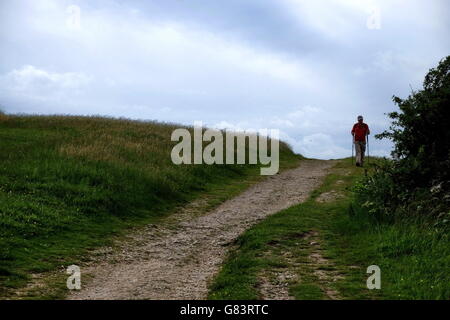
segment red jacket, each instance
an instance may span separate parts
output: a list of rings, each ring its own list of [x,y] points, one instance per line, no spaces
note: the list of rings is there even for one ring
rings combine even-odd
[[[351,133],[354,134],[355,140],[356,141],[361,141],[365,142],[366,140],[366,135],[370,133],[370,131],[368,125],[364,123],[355,123],[353,127]]]

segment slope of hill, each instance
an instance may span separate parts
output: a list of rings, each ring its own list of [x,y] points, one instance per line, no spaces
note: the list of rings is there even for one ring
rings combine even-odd
[[[170,141],[172,130],[181,127],[177,125],[93,117],[37,116],[1,116],[0,125],[0,294],[6,294],[8,288],[15,288],[25,285],[31,273],[39,273],[77,261],[87,249],[107,243],[110,236],[128,227],[146,223],[153,223],[166,216],[176,207],[210,192],[219,191],[220,195],[215,201],[223,201],[245,187],[245,182],[259,177],[259,165],[175,165],[171,162],[170,153],[175,143]],[[280,166],[284,168],[296,165],[299,159],[286,144],[280,143]]]

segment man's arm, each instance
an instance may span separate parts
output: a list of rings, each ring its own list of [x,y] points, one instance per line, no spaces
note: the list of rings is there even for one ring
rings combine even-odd
[[[370,135],[370,130],[368,125],[367,124],[367,129],[366,134],[369,135]]]

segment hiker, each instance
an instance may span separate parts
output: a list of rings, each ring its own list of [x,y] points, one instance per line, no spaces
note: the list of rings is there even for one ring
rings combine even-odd
[[[357,118],[358,122],[354,124],[353,129],[352,127],[351,133],[353,136],[353,142],[355,146],[356,154],[356,166],[363,166],[364,158],[366,147],[366,137],[371,133],[367,124],[363,122],[363,116],[359,115]]]

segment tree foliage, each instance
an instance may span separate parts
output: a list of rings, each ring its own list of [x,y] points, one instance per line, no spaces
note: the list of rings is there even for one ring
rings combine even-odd
[[[441,61],[437,68],[431,69],[424,79],[423,90],[412,93],[407,99],[403,100],[398,97],[393,97],[394,102],[399,106],[400,112],[393,112],[388,114],[393,121],[390,129],[377,136],[377,138],[391,138],[395,145],[393,155],[398,166],[405,168],[401,175],[403,185],[409,188],[424,187],[429,187],[441,182],[448,182],[450,175],[450,109],[450,56]]]

